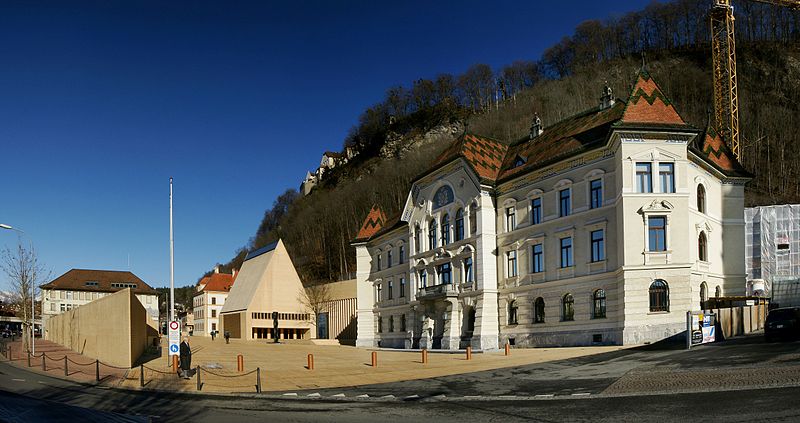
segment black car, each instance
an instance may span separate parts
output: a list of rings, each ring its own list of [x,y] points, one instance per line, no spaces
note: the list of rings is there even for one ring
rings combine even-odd
[[[788,308],[778,308],[769,311],[766,320],[764,332],[766,341],[770,341],[779,338],[790,338],[795,339],[800,337],[800,307],[792,307]]]

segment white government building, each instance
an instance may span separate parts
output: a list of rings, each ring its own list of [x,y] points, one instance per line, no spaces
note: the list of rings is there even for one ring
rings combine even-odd
[[[627,101],[614,99],[606,86],[599,106],[544,128],[536,116],[529,136],[510,144],[473,134],[464,134],[450,145],[427,172],[415,180],[400,215],[390,220],[378,207],[372,209],[353,244],[356,248],[358,305],[358,347],[495,349],[502,345],[541,346],[642,343],[661,340],[685,330],[686,310],[699,310],[712,289],[722,295],[744,295],[744,185],[752,178],[713,129],[699,130],[686,124],[649,74],[642,69]]]

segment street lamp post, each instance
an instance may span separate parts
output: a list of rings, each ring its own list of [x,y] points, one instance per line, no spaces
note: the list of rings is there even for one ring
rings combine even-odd
[[[35,354],[35,287],[34,283],[31,283],[31,289],[32,293],[31,298],[31,325],[30,329],[31,333],[31,353]],[[24,231],[18,229],[6,224],[0,224],[0,229],[14,230],[21,234],[24,234]]]

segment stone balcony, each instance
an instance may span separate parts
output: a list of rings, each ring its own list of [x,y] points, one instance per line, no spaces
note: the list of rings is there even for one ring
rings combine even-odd
[[[458,287],[454,284],[440,284],[438,285],[428,286],[419,288],[416,299],[422,301],[440,298],[453,297],[458,297]]]

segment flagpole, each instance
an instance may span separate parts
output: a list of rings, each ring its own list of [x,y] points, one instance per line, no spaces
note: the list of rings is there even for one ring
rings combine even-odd
[[[174,178],[170,177],[170,309],[170,321],[175,321],[174,308],[174,247],[173,224],[173,179]]]

